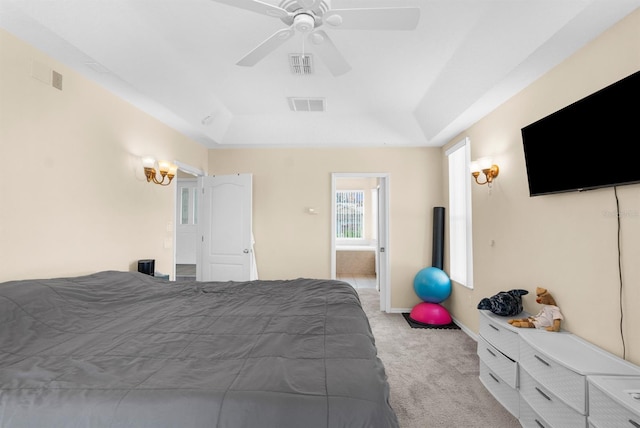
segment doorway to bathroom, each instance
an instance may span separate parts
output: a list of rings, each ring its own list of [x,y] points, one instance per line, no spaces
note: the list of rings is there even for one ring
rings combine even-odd
[[[380,297],[380,309],[387,312],[390,310],[388,226],[388,184],[389,178],[388,174],[368,173],[333,173],[332,178],[332,201],[331,268],[332,278],[347,282],[357,289],[369,288],[378,290]]]

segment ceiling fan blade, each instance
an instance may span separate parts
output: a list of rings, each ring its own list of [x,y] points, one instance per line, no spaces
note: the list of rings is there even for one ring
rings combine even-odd
[[[266,56],[290,38],[294,34],[294,30],[291,28],[286,28],[278,31],[268,38],[237,62],[237,65],[244,66],[252,66],[256,64]]]
[[[414,7],[401,7],[399,8],[369,8],[347,9],[335,9],[327,11],[322,17],[323,21],[329,28],[359,30],[411,30],[415,29],[419,21],[420,15],[420,8]]]
[[[211,0],[216,2],[262,14],[278,18],[282,18],[292,15],[287,10],[258,0]]]
[[[309,35],[309,39],[315,47],[315,50],[324,63],[334,76],[339,76],[351,70],[351,66],[347,62],[326,33],[321,30],[317,30]]]

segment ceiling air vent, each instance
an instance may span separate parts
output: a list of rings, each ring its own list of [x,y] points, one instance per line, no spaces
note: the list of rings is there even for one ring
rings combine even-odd
[[[291,73],[297,75],[308,75],[313,74],[313,67],[312,56],[309,54],[289,54],[289,62]]]
[[[325,112],[325,102],[324,98],[310,98],[288,97],[288,102],[291,110],[299,112],[301,111],[312,112]]]

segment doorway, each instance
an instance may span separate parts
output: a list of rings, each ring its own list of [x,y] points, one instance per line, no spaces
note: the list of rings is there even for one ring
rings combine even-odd
[[[174,163],[179,167],[176,176],[175,213],[174,218],[174,248],[173,279],[178,280],[194,280],[196,276],[196,252],[199,198],[197,178],[205,175],[204,171],[190,165],[175,161]]]
[[[236,280],[246,281],[258,278],[253,244],[252,221],[252,174],[242,174],[215,176],[191,173],[186,175],[179,169],[177,176],[174,237],[174,279],[179,280],[220,281]]]
[[[380,310],[390,312],[390,305],[388,229],[389,200],[388,189],[389,175],[382,173],[332,173],[332,217],[331,240],[331,277],[350,283],[355,288],[369,288],[378,290],[380,298]]]
[[[195,177],[185,177],[178,173],[177,182],[177,192],[175,224],[175,276],[176,280],[196,280],[196,258],[198,218],[198,205],[199,199],[198,182]]]

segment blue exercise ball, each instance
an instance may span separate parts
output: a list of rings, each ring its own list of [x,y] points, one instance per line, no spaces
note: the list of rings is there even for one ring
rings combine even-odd
[[[434,267],[422,268],[415,276],[414,281],[414,289],[416,293],[423,301],[433,303],[440,303],[449,297],[451,293],[451,281],[447,274],[441,269]]]

